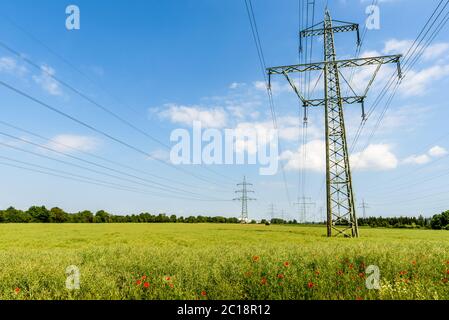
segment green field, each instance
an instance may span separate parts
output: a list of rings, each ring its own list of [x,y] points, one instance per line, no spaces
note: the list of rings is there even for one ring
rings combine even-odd
[[[449,233],[445,231],[382,229],[361,229],[361,239],[325,238],[325,227],[207,224],[1,224],[0,228],[0,299],[351,299],[449,299]],[[380,273],[380,290],[368,290],[365,285],[365,268],[369,265],[378,265]],[[66,277],[65,270],[68,265],[76,265],[80,271],[80,290],[68,290],[65,286]]]

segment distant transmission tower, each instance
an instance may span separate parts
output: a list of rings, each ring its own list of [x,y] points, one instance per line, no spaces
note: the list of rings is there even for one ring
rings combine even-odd
[[[396,63],[401,78],[400,55],[395,55],[341,60],[337,60],[334,42],[334,34],[340,32],[357,31],[357,44],[360,46],[359,25],[331,19],[330,11],[326,8],[324,21],[300,32],[300,39],[313,36],[323,36],[324,50],[324,61],[304,64],[268,68],[269,86],[271,86],[271,75],[283,75],[287,80],[303,104],[306,115],[308,107],[325,106],[326,164],[327,208],[327,233],[328,237],[341,235],[347,237],[358,237],[359,233],[356,216],[347,141],[343,110],[343,104],[362,103],[362,116],[365,121],[364,101],[371,86],[381,66],[388,63]],[[315,99],[305,98],[288,74],[295,72],[302,73],[311,71],[322,71],[324,75],[324,99]],[[340,71],[341,68],[352,68],[373,65],[377,66],[367,87],[361,95],[357,95]],[[340,76],[352,90],[354,96],[342,97],[340,87]]]
[[[369,205],[366,203],[364,199],[363,199],[362,203],[359,208],[361,208],[363,211],[363,218],[366,219],[366,209],[369,209]]]
[[[313,200],[309,197],[302,197],[298,198],[298,200],[299,201],[293,204],[298,206],[298,211],[299,215],[300,223],[306,223],[307,221],[307,211],[309,207],[317,205],[311,201]]]
[[[254,186],[250,183],[246,183],[246,177],[244,176],[243,182],[236,185],[239,187],[243,187],[241,188],[243,189],[235,191],[235,193],[239,193],[242,195],[239,197],[232,200],[237,201],[241,201],[242,205],[241,210],[241,223],[245,223],[249,222],[248,211],[248,204],[247,206],[248,201],[252,201],[257,199],[247,197],[249,192],[250,193],[254,193],[254,191],[250,190],[248,190],[247,186]]]
[[[275,207],[273,203],[271,203],[269,207],[269,212],[268,212],[270,216],[271,219],[274,219],[275,217]]]

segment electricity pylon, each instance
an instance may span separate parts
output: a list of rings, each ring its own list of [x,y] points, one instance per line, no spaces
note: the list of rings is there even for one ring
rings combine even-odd
[[[362,203],[359,208],[361,208],[363,211],[363,218],[366,219],[366,209],[369,209],[369,205],[365,202],[365,199],[363,199]]]
[[[298,197],[298,202],[293,204],[298,206],[298,211],[299,215],[300,223],[306,223],[307,221],[307,209],[312,206],[314,206],[317,204],[311,201],[313,200],[309,197],[300,197],[299,199]]]
[[[271,75],[284,75],[287,80],[303,104],[306,118],[308,107],[325,106],[326,164],[327,210],[327,237],[342,235],[346,237],[358,237],[359,233],[355,209],[354,199],[343,109],[344,104],[362,103],[362,116],[365,120],[364,101],[371,86],[382,65],[389,63],[396,63],[399,77],[401,77],[400,59],[402,55],[396,55],[351,59],[337,60],[334,41],[334,33],[357,31],[357,45],[360,45],[359,25],[331,19],[330,11],[326,8],[324,21],[300,32],[300,39],[313,36],[323,36],[324,50],[324,61],[304,64],[268,68],[269,84],[271,88]],[[289,73],[302,73],[311,71],[322,71],[324,75],[324,99],[315,99],[305,98],[290,77]],[[340,68],[352,68],[375,65],[377,67],[365,91],[360,95],[356,94],[340,72]],[[340,76],[352,90],[354,96],[343,97],[340,88]]]
[[[273,203],[271,203],[269,207],[269,214],[272,220],[273,219],[275,218],[275,207]]]
[[[254,191],[250,190],[248,190],[247,186],[254,186],[250,183],[246,182],[246,176],[244,176],[243,182],[236,185],[243,188],[240,190],[235,191],[235,193],[241,193],[241,196],[232,200],[237,201],[241,201],[242,205],[241,210],[241,223],[245,223],[249,222],[248,211],[248,204],[247,206],[248,201],[252,201],[256,200],[256,199],[248,197],[248,193],[254,193]]]

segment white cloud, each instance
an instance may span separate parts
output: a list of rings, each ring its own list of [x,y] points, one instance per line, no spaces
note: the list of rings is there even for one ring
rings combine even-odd
[[[41,68],[41,74],[37,76],[37,75],[33,76],[34,81],[41,86],[41,88],[49,94],[51,95],[58,96],[62,94],[62,91],[60,87],[58,82],[51,77],[55,75],[55,70],[52,68],[46,65],[42,65]]]
[[[439,146],[435,146],[431,148],[428,153],[429,153],[430,156],[435,157],[440,157],[448,154],[448,151],[444,148]]]
[[[246,84],[246,83],[233,82],[233,84],[232,82],[229,86],[229,89],[236,89],[241,88],[247,85]]]
[[[203,128],[222,128],[226,126],[227,122],[227,114],[225,110],[221,107],[209,108],[204,108],[197,106],[187,106],[171,104],[167,104],[163,106],[167,109],[159,113],[160,117],[168,119],[173,123],[183,124],[188,126],[192,126],[195,121],[200,122]]]
[[[422,45],[419,46],[411,40],[403,40],[391,39],[386,42],[383,51],[386,54],[402,54],[404,55],[408,53],[420,53],[422,50],[422,58],[425,60],[432,60],[440,57],[446,53],[449,49],[449,43],[437,43],[429,45],[425,50]],[[408,51],[412,48],[410,52]]]
[[[449,75],[449,65],[437,65],[422,70],[417,72],[412,70],[409,71],[403,81],[401,88],[401,94],[408,96],[418,96],[427,93],[428,89],[432,83],[441,79]]]
[[[58,151],[63,152],[73,151],[75,149],[81,151],[91,151],[96,149],[99,144],[98,139],[88,136],[75,135],[67,134],[61,134],[54,137],[47,145],[49,147]]]
[[[170,160],[170,155],[168,151],[159,149],[157,150],[155,150],[150,153],[151,157],[149,158],[153,159],[160,160],[168,162],[169,158]]]
[[[413,164],[420,165],[425,164],[431,161],[431,159],[427,154],[424,154],[420,155],[414,155],[410,156],[403,160],[403,163],[406,164]]]
[[[428,163],[433,159],[431,158],[436,158],[444,156],[448,154],[448,151],[442,147],[438,146],[433,146],[435,147],[430,148],[428,152],[424,154],[420,155],[413,155],[408,157],[403,160],[403,163],[406,164],[420,165]]]
[[[288,170],[297,171],[303,169],[319,172],[324,172],[326,167],[325,152],[325,142],[321,140],[313,140],[305,145],[300,146],[297,151],[286,151],[281,154],[281,160],[286,160],[285,169]],[[305,162],[304,159],[305,153],[307,153],[307,156]]]
[[[396,156],[392,153],[390,145],[386,144],[370,144],[364,151],[353,154],[350,158],[351,167],[355,170],[389,170],[394,169],[398,166],[399,162]]]
[[[0,72],[4,72],[16,75],[17,76],[21,77],[27,73],[27,70],[25,66],[19,65],[15,59],[10,57],[0,57]]]

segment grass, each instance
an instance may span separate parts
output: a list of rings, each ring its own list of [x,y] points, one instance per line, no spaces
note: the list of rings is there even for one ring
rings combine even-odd
[[[0,299],[351,299],[449,299],[449,234],[445,231],[377,229],[361,229],[361,239],[325,238],[325,227],[204,224],[63,224],[1,224],[0,229]],[[365,285],[365,267],[376,264],[380,269],[380,290],[368,290]],[[65,270],[68,265],[76,265],[80,271],[80,290],[67,290],[65,286],[66,277]],[[145,282],[149,283],[148,288],[144,287]]]

